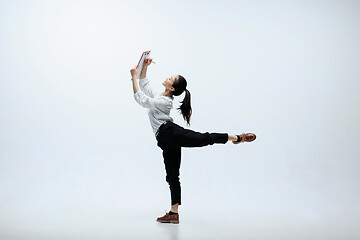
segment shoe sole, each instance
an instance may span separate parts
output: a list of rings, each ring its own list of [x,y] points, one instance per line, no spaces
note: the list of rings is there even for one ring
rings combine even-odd
[[[253,140],[241,142],[235,142],[233,141],[234,144],[238,144],[248,142],[252,142],[256,139],[253,139]]]
[[[164,223],[168,223],[179,224],[179,221],[177,220],[169,220],[165,221],[157,220],[157,222]]]

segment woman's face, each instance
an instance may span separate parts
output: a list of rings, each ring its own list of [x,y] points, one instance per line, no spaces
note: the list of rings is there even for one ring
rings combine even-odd
[[[161,84],[165,86],[166,90],[169,90],[174,91],[174,87],[173,89],[172,85],[174,82],[178,77],[178,75],[174,75],[174,76],[167,78],[166,79],[166,80]]]

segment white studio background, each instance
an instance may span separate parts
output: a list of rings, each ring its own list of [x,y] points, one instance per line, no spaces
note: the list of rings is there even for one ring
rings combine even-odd
[[[0,239],[99,239],[136,239],[142,236],[163,236],[156,239],[167,239],[162,229],[137,224],[138,219],[151,224],[170,207],[170,198],[161,151],[158,147],[146,113],[134,100],[129,69],[136,65],[142,51],[151,50],[155,63],[149,68],[148,75],[159,92],[164,88],[161,84],[169,75],[180,74],[186,78],[191,95],[193,112],[191,126],[187,126],[176,109],[185,95],[176,96],[172,116],[179,125],[201,132],[256,133],[257,139],[254,143],[217,145],[200,148],[183,148],[181,172],[182,204],[179,209],[182,227],[170,231],[174,239],[206,239],[234,236],[255,239],[288,239],[288,234],[315,239],[358,239],[360,235],[360,168],[360,112],[360,1],[333,1],[0,1],[0,233]],[[186,231],[186,221],[212,233],[207,235],[199,230]],[[225,218],[228,225],[216,229]]]

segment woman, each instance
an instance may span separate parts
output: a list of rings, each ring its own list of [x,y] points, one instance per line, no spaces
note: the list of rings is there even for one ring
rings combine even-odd
[[[187,89],[187,81],[180,75],[175,75],[165,80],[162,84],[165,88],[164,92],[160,94],[155,93],[150,86],[150,82],[146,77],[147,68],[151,64],[152,58],[147,58],[144,62],[139,82],[140,86],[140,91],[136,80],[137,72],[137,66],[130,70],[132,78],[134,97],[137,102],[143,107],[148,108],[148,115],[152,128],[157,140],[157,144],[163,151],[163,155],[166,172],[166,180],[169,185],[171,196],[171,210],[162,217],[157,218],[157,222],[168,223],[179,223],[178,205],[181,205],[181,189],[179,179],[179,174],[181,158],[181,147],[201,147],[215,144],[213,143],[224,144],[231,140],[235,144],[242,142],[250,142],[255,140],[256,136],[252,133],[244,133],[240,135],[230,135],[226,133],[202,133],[187,129],[175,124],[170,116],[170,112],[173,107],[173,96],[178,96],[185,92],[185,96],[180,107],[178,109],[189,126],[192,112],[190,101],[190,93]]]

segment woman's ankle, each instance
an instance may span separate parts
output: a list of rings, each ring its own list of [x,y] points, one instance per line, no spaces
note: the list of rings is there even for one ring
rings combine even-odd
[[[228,141],[237,141],[237,136],[235,135],[229,135],[228,133]]]
[[[178,208],[179,204],[177,203],[171,206],[171,210],[169,210],[175,213],[178,213]]]

